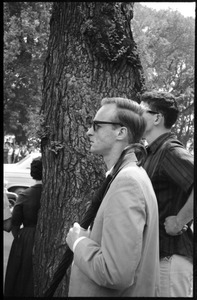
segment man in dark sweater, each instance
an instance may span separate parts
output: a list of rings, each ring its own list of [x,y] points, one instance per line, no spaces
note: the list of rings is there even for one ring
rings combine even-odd
[[[148,144],[147,150],[148,154],[144,167],[151,179],[158,203],[159,211],[159,228],[160,250],[160,289],[161,297],[191,297],[193,292],[193,264],[192,260],[193,256],[193,233],[191,226],[193,219],[193,196],[194,174],[194,166],[193,157],[171,131],[172,126],[175,124],[179,113],[175,97],[171,94],[166,92],[153,92],[144,92],[141,97],[141,106],[145,109],[144,116],[147,122],[145,133],[145,137]]]

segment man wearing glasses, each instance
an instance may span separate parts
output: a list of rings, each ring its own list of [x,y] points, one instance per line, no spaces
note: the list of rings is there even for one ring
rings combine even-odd
[[[77,222],[69,231],[66,240],[69,247],[74,253],[74,261],[71,271],[69,290],[69,297],[145,297],[159,297],[159,256],[158,209],[155,194],[150,180],[144,169],[141,167],[143,156],[137,160],[135,151],[144,153],[144,147],[140,143],[146,124],[142,115],[143,111],[138,103],[124,98],[104,98],[101,103],[101,107],[96,114],[92,126],[87,132],[90,142],[90,151],[97,155],[102,155],[108,170],[107,174],[112,178],[94,220],[91,231],[82,229]]]
[[[178,117],[178,110],[175,98],[172,94],[164,92],[145,92],[141,97],[141,106],[145,109],[144,116],[147,122],[145,133],[145,138],[149,145],[147,149],[148,155],[144,164],[144,167],[148,174],[152,182],[158,202],[159,212],[160,261],[160,289],[161,297],[192,297],[193,272],[193,265],[192,261],[193,255],[193,232],[191,228],[193,217],[193,190],[194,178],[193,157],[176,138],[171,129]]]

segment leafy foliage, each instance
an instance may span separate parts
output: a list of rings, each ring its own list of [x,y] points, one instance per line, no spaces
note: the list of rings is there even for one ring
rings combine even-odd
[[[134,38],[138,46],[141,61],[144,71],[147,89],[154,89],[158,90],[169,91],[177,97],[180,109],[180,116],[174,130],[178,137],[191,152],[193,149],[194,118],[194,56],[195,20],[190,17],[186,18],[178,12],[171,11],[170,9],[157,11],[143,6],[139,3],[135,3],[134,10],[134,17],[132,23]]]
[[[4,133],[15,133],[17,141],[26,141],[26,138],[35,134],[36,123],[39,122],[39,108],[41,105],[41,87],[43,68],[43,63],[47,47],[47,43],[49,32],[49,28],[50,8],[52,3],[48,2],[4,2]],[[34,123],[30,121],[34,119]]]

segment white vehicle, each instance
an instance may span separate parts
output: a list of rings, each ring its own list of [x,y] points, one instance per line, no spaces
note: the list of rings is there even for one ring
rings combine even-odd
[[[4,164],[4,185],[9,192],[12,192],[17,194],[29,187],[35,184],[35,180],[31,177],[30,172],[30,166],[33,159],[41,156],[41,152],[32,152],[25,157],[20,161],[16,163],[12,164]]]
[[[8,192],[6,188],[4,188],[4,192],[6,195],[9,202],[9,205],[11,213],[12,213],[13,209],[13,208],[18,197],[18,196],[17,194],[12,192]]]

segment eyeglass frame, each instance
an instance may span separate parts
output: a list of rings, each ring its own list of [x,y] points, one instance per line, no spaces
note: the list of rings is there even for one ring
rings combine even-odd
[[[144,110],[148,113],[153,114],[158,114],[160,113],[152,110]]]
[[[93,120],[92,122],[92,126],[94,131],[97,131],[96,126],[97,125],[101,124],[105,124],[118,125],[123,126],[123,124],[116,122],[102,121]]]

